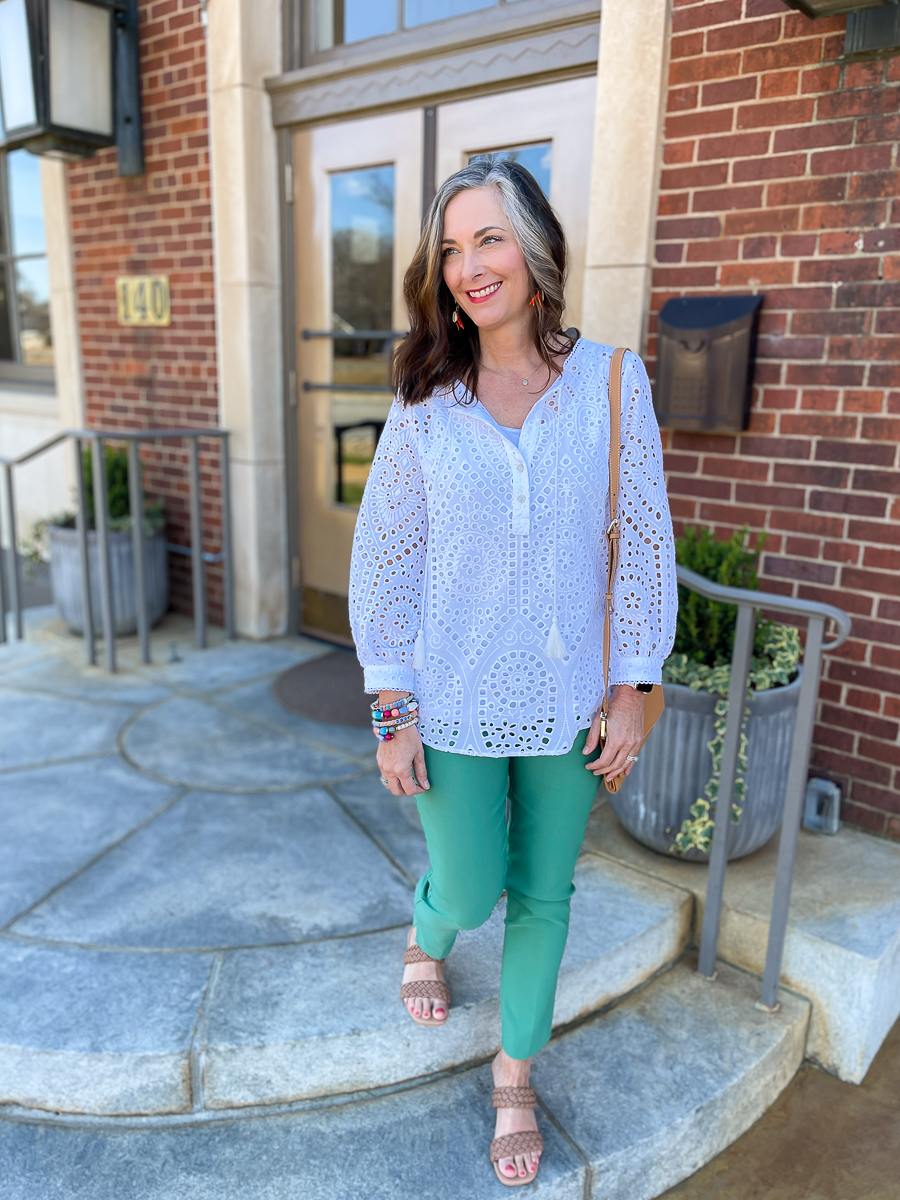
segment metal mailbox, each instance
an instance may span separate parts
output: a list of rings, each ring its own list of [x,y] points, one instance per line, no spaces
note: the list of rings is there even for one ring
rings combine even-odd
[[[724,295],[720,296],[672,298],[665,304],[659,315],[659,349],[654,404],[659,425],[670,429],[715,432],[739,432],[747,428],[760,308],[763,297],[759,295]]]

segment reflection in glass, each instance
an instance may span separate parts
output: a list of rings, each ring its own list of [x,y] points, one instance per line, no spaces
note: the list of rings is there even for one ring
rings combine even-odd
[[[402,27],[406,29],[419,27],[471,13],[496,7],[500,0],[315,0],[315,47],[320,51],[394,33],[399,30],[398,15],[402,7]],[[544,0],[549,7],[554,0]],[[504,0],[509,4],[515,0]]]
[[[344,43],[348,44],[394,32],[397,26],[397,8],[395,0],[344,0]]]
[[[10,316],[8,298],[8,266],[0,261],[0,361],[9,361],[14,358],[10,322]]]
[[[54,364],[50,323],[49,300],[49,284],[46,258],[21,259],[16,262],[16,293],[18,305],[20,360],[24,365],[47,366]]]
[[[394,212],[394,167],[390,165],[337,172],[331,176],[332,281],[332,328],[348,336],[333,339],[332,383],[348,385],[348,390],[332,392],[332,420],[334,432],[335,478],[333,497],[337,503],[359,505],[378,438],[390,406],[390,372],[391,338],[353,337],[354,332],[391,331],[393,318]]]
[[[493,7],[497,0],[404,0],[404,25],[408,28],[426,24]]]
[[[46,253],[39,158],[22,149],[7,154],[8,191],[12,232],[12,254],[17,255]]]
[[[534,176],[545,196],[549,199],[550,191],[552,142],[493,150],[486,152],[470,155],[469,162],[477,161],[490,155],[499,159],[515,161],[521,164]]]
[[[31,73],[31,56],[25,0],[5,0],[0,6],[0,106],[6,131],[24,129],[36,122],[36,108]]]
[[[318,50],[325,50],[344,44],[349,44],[395,32],[397,28],[398,5],[396,0],[316,0],[316,46]]]
[[[0,360],[17,362],[27,366],[49,367],[54,363],[50,324],[49,288],[40,168],[40,159],[24,150],[16,150],[0,156]]]

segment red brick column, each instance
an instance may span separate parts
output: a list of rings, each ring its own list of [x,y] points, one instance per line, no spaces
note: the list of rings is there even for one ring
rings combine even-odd
[[[900,57],[843,62],[845,17],[809,20],[776,0],[676,0],[648,356],[656,357],[656,315],[668,297],[719,291],[762,292],[765,296],[750,429],[739,435],[664,434],[670,497],[677,524],[709,524],[722,537],[745,523],[767,534],[760,585],[768,590],[839,604],[853,615],[853,638],[826,662],[812,768],[842,782],[845,821],[900,840],[900,474],[897,444],[900,439],[900,197]]]
[[[75,262],[75,282],[85,376],[87,418],[90,425],[126,429],[217,425],[216,341],[206,79],[206,47],[199,0],[140,0],[140,48],[146,172],[141,178],[120,179],[112,149],[70,167],[69,178]],[[170,542],[189,544],[187,443],[158,443],[144,448],[145,489],[165,500]],[[114,279],[128,274],[165,274],[170,280],[172,319],[170,328],[138,329],[118,326]],[[219,490],[218,445],[211,439],[201,444],[206,549],[219,550]],[[171,555],[172,602],[180,611],[191,612],[189,560]],[[218,567],[210,571],[210,618],[221,621],[221,582]]]

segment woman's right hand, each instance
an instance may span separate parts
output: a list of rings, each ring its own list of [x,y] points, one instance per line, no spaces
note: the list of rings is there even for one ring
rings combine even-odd
[[[430,788],[427,778],[423,745],[416,725],[410,725],[398,731],[390,741],[379,741],[377,760],[382,778],[389,780],[391,793],[397,796],[418,794]]]

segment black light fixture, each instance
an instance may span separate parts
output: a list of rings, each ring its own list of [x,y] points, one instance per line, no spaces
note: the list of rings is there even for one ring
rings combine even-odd
[[[0,0],[0,147],[8,149],[25,148],[35,153],[77,158],[88,157],[102,147],[117,145],[120,175],[140,175],[144,169],[141,124],[137,0]]]
[[[899,0],[783,0],[786,5],[799,11],[808,17],[813,18],[839,15],[857,12],[861,10],[895,6]]]

